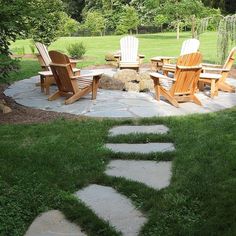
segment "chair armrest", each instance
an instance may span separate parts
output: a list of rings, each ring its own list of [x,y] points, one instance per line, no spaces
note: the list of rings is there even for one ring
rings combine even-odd
[[[150,76],[156,78],[165,79],[173,81],[176,81],[176,79],[172,78],[169,77],[159,73],[155,72],[153,72],[149,73]]]
[[[220,65],[207,63],[203,63],[202,66],[205,67],[218,67],[222,68],[224,66]]]
[[[79,61],[79,60],[71,58],[69,58],[71,64],[72,63],[78,63]]]
[[[182,70],[196,69],[202,69],[202,66],[185,66],[177,65],[176,67]]]
[[[122,56],[119,54],[114,54],[114,58],[120,58]]]
[[[231,70],[222,68],[217,68],[203,67],[202,69],[205,71],[211,71],[218,72],[216,71],[221,72],[228,72]]]
[[[80,75],[82,74],[78,75],[74,75],[69,78],[72,79],[77,79],[87,77],[95,77],[100,76],[101,77],[103,73],[89,73],[91,74],[86,74],[82,75],[84,74]]]
[[[145,58],[145,55],[141,54],[138,54],[138,57],[141,59]]]

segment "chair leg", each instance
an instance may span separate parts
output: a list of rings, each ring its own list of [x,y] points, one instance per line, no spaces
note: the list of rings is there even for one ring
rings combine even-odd
[[[167,91],[161,87],[160,86],[160,91],[165,98],[174,106],[178,108],[179,108],[179,104],[177,100]]]
[[[214,79],[212,79],[211,82],[210,95],[211,98],[214,98],[215,93],[216,89],[216,84]]]
[[[42,94],[44,91],[45,84],[45,80],[44,76],[40,75],[40,84]]]
[[[227,92],[234,93],[235,92],[235,88],[233,86],[229,85],[224,82],[220,82],[222,83],[218,83],[220,84],[218,85],[220,90],[225,91],[223,92]]]
[[[71,104],[76,101],[83,96],[91,92],[92,88],[92,86],[91,86],[84,88],[85,89],[78,91],[80,92],[77,92],[69,98],[65,100],[65,103],[66,105]]]
[[[202,106],[202,104],[198,98],[194,95],[192,95],[192,101],[197,104],[201,106]]]
[[[198,83],[198,87],[200,91],[203,91],[204,89],[204,82],[200,81]]]
[[[100,76],[95,76],[93,77],[92,88],[92,100],[96,99],[97,93],[99,82]]]
[[[61,96],[61,95],[60,91],[56,91],[55,93],[48,97],[48,100],[51,101],[56,99]]]
[[[160,91],[159,78],[157,82],[156,78],[154,81],[154,87],[156,96],[156,100],[158,100],[159,102],[160,98]]]

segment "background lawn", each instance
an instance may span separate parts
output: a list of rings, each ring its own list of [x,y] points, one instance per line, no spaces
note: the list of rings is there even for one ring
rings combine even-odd
[[[87,50],[85,57],[78,65],[81,69],[82,68],[89,65],[97,65],[106,63],[104,59],[106,53],[114,51],[119,50],[119,41],[122,36],[106,36],[102,37],[74,37],[60,38],[49,47],[49,50],[59,50],[63,52],[67,53],[66,47],[71,43],[83,41],[86,46]],[[137,35],[140,44],[139,49],[140,49],[140,53],[145,55],[145,59],[144,62],[150,62],[150,58],[156,56],[160,55],[167,56],[179,56],[181,47],[183,41],[189,38],[191,38],[191,34],[188,32],[181,33],[180,41],[176,39],[176,35],[173,31],[172,33],[163,33],[146,35]],[[201,35],[200,40],[201,41],[200,50],[203,54],[204,61],[212,62],[216,62],[217,57],[216,54],[216,50],[217,32],[209,32]],[[32,44],[31,40],[18,40],[10,46],[13,53],[24,47],[25,53],[31,53],[29,45]],[[33,61],[27,62],[30,60],[23,59],[21,63],[25,68],[29,63],[30,70],[27,68],[27,71],[32,72],[36,74],[39,69],[37,61]],[[16,80],[18,77],[13,75],[12,80]],[[19,78],[22,79],[21,75]]]

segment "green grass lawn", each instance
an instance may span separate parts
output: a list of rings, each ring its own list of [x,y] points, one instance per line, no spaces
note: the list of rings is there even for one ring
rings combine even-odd
[[[83,41],[86,46],[87,50],[85,57],[83,61],[79,63],[78,67],[83,67],[89,65],[94,65],[105,64],[104,55],[109,52],[113,52],[119,49],[119,41],[122,36],[105,36],[103,37],[74,37],[60,38],[49,47],[49,50],[58,50],[62,51],[66,53],[68,45],[72,43]],[[144,62],[150,62],[150,58],[156,56],[160,55],[167,56],[179,56],[182,42],[188,38],[191,38],[191,34],[189,32],[185,32],[181,33],[181,37],[178,41],[176,38],[176,34],[174,33],[163,33],[147,35],[138,35],[140,45],[139,48],[140,53],[145,55],[145,59]],[[202,34],[200,38],[201,43],[200,50],[203,54],[205,61],[215,62],[217,58],[216,54],[216,50],[217,32],[207,32],[209,33]],[[24,47],[26,53],[31,53],[29,45],[33,43],[29,40],[18,40],[10,46],[13,52],[18,48]]]
[[[142,119],[133,121],[129,120],[122,121],[89,119],[81,121],[71,121],[59,120],[46,124],[22,125],[0,125],[0,235],[23,235],[27,228],[38,214],[51,209],[60,209],[72,221],[76,222],[90,235],[97,235],[106,236],[117,235],[107,224],[99,219],[87,208],[73,196],[74,192],[92,183],[110,186],[130,198],[137,207],[148,216],[149,220],[142,230],[141,235],[236,235],[236,206],[235,202],[236,196],[236,144],[235,140],[236,126],[236,108],[227,111],[203,115],[198,115],[183,117]],[[166,154],[138,155],[135,159],[166,160],[173,160],[173,175],[170,186],[160,191],[156,191],[142,184],[136,183],[120,178],[106,177],[103,172],[109,160],[115,158],[133,158],[132,155],[115,155],[102,147],[106,141],[151,142],[158,141],[174,141],[177,150],[174,155]],[[115,125],[126,124],[157,124],[159,123],[167,125],[170,129],[170,133],[166,136],[152,135],[148,137],[144,135],[132,136],[128,139],[122,135],[117,140],[107,138],[108,129]]]
[[[130,198],[135,205],[150,219],[142,230],[141,235],[147,236],[180,235],[236,235],[236,160],[235,156],[236,150],[236,107],[220,112],[202,115],[193,115],[184,117],[156,118],[132,120],[108,120],[86,119],[74,121],[63,120],[56,120],[50,123],[23,125],[0,125],[0,236],[14,236],[23,235],[34,219],[41,213],[51,209],[59,209],[72,221],[78,223],[88,235],[112,236],[118,235],[107,223],[99,219],[81,202],[74,197],[73,193],[81,188],[93,183],[110,186]],[[109,160],[118,158],[124,159],[157,160],[173,160],[173,175],[170,186],[160,191],[156,191],[142,184],[136,183],[120,178],[107,177],[103,173]],[[119,48],[119,40],[121,36],[109,36],[105,37],[81,38],[61,38],[52,45],[50,49],[65,50],[67,43],[83,40],[87,46],[86,61],[79,63],[80,67],[96,64],[105,64],[104,57],[105,53]],[[178,55],[183,40],[190,37],[189,33],[184,33],[178,42],[174,33],[151,35],[139,35],[140,43],[140,53],[146,54],[146,63],[151,56],[163,55]],[[135,155],[115,154],[103,148],[104,143],[109,142],[155,142],[153,141],[174,142],[177,151],[173,153],[142,155]],[[123,124],[165,124],[171,129],[167,135],[139,135],[121,136],[114,138],[107,138],[108,131],[111,127]],[[11,82],[35,75],[40,68],[36,60],[23,59],[21,63],[22,67],[18,73],[12,73],[7,82]],[[212,32],[201,36],[201,47],[205,60],[214,61],[216,57],[216,34]],[[11,48],[25,46],[26,53],[30,53],[27,40],[18,40]]]
[[[60,38],[49,47],[49,50],[58,50],[67,53],[66,47],[71,43],[83,41],[86,46],[87,51],[83,60],[79,62],[77,66],[81,68],[92,65],[98,65],[106,63],[105,58],[106,53],[115,51],[119,49],[119,41],[122,36],[106,36],[102,37],[74,37]],[[179,40],[176,39],[176,35],[173,31],[172,33],[163,33],[147,35],[136,35],[139,39],[140,45],[140,53],[145,55],[144,63],[150,62],[150,58],[156,56],[160,55],[167,56],[179,56],[181,47],[183,41],[189,38],[191,38],[191,34],[188,32],[182,32]],[[208,32],[201,35],[200,40],[201,41],[200,50],[203,54],[204,61],[211,62],[217,62],[216,48],[217,34],[216,32]],[[32,76],[37,74],[40,69],[39,65],[37,60],[32,60],[24,58],[20,63],[22,67],[21,71],[16,73],[12,73],[7,82],[11,82]],[[30,46],[32,44],[31,40],[18,40],[10,46],[13,53],[24,47],[25,54],[31,53]]]

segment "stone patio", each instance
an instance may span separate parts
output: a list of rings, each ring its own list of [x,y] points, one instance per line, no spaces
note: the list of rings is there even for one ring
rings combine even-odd
[[[176,108],[164,100],[158,101],[154,99],[154,92],[141,93],[99,89],[96,101],[91,99],[91,95],[85,96],[78,101],[70,105],[64,105],[64,98],[60,98],[54,101],[48,101],[47,96],[40,91],[40,87],[36,87],[35,85],[39,80],[39,76],[36,76],[29,79],[22,80],[14,83],[5,91],[5,95],[12,97],[17,103],[25,106],[49,111],[64,112],[79,115],[94,117],[125,118],[152,117],[155,116],[169,116],[184,115],[196,113],[205,113],[217,111],[232,107],[236,105],[236,93],[231,93],[219,92],[219,96],[212,99],[206,94],[202,93],[198,93],[197,96],[199,98],[203,105],[202,107],[190,102],[181,104],[180,108]],[[96,72],[102,72],[106,75],[111,76],[116,72],[114,69],[97,69]],[[228,81],[231,85],[236,86],[236,79],[228,79]],[[52,94],[56,90],[56,86],[52,86],[50,90]],[[86,73],[89,71],[83,70],[82,73]]]

